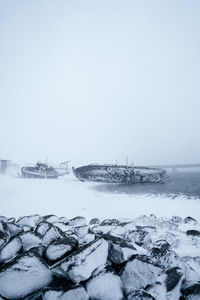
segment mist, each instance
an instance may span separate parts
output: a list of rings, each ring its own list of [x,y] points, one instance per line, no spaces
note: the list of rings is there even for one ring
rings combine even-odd
[[[200,45],[200,1],[112,1],[0,1],[0,78],[1,82],[0,95],[1,110],[0,127],[0,158],[22,163],[47,159],[52,162],[72,160],[75,165],[96,162],[105,163],[124,162],[127,157],[136,164],[150,165],[184,163],[199,163],[200,143],[199,135],[200,121],[199,114],[200,108],[199,93],[200,59],[199,55]]]

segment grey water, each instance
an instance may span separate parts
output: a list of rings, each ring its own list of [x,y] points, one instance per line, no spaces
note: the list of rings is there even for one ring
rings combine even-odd
[[[164,181],[159,183],[147,184],[103,184],[95,186],[96,190],[104,192],[110,193],[141,194],[164,194],[176,196],[177,195],[184,195],[188,197],[195,197],[200,199],[200,171],[186,172],[181,171],[176,173],[170,172],[168,175],[170,176]]]

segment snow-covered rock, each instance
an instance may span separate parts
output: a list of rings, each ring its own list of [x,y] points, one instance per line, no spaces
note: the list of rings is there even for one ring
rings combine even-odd
[[[40,216],[38,215],[33,215],[29,216],[26,216],[22,217],[17,220],[16,224],[22,227],[25,226],[29,226],[27,227],[33,228],[35,227],[40,218]]]
[[[157,277],[162,273],[163,269],[163,267],[161,266],[152,259],[149,257],[145,255],[138,255],[132,260],[127,262],[127,263],[121,276],[121,278],[126,294],[129,294],[134,290],[140,289],[145,287],[148,285],[153,283],[157,281]]]
[[[45,300],[89,300],[89,297],[85,289],[81,286],[78,286],[74,288],[67,291],[59,290],[48,290],[44,292],[43,297],[42,299]]]
[[[100,223],[100,219],[98,218],[94,218],[90,220],[89,225],[98,225]]]
[[[11,222],[7,222],[9,223],[6,223],[10,233],[11,237],[15,236],[22,232],[23,230],[23,228]]]
[[[30,251],[25,253],[19,257],[13,262],[6,265],[0,269],[0,295],[8,299],[21,299],[26,296],[34,292],[43,288],[49,284],[52,280],[52,275],[50,271],[47,267],[43,262],[40,257],[33,252]]]
[[[74,218],[69,220],[68,225],[73,226],[80,226],[87,225],[87,221],[85,217],[79,216],[78,216]]]
[[[19,254],[22,249],[22,245],[21,240],[17,237],[13,237],[9,242],[0,249],[0,263],[3,263],[12,259]]]
[[[62,259],[65,255],[69,255],[72,251],[73,250],[77,248],[78,244],[77,240],[72,237],[65,238],[51,242],[47,247],[45,255],[48,261],[52,262],[52,263]]]
[[[65,260],[60,263],[56,264],[52,269],[53,273],[58,276],[62,276],[71,280],[72,282],[77,283],[87,280],[91,276],[92,272],[100,266],[105,264],[107,259],[108,253],[108,246],[107,242],[103,239],[98,239],[93,242],[82,247]]]
[[[130,259],[131,257],[132,256],[138,254],[145,254],[145,250],[138,246],[134,245],[134,246],[126,241],[126,240],[119,237],[116,237],[109,234],[107,234],[103,236],[105,240],[107,240],[109,244],[109,253],[108,257],[110,261],[117,264],[121,264]]]
[[[52,224],[51,224],[47,222],[40,222],[37,226],[35,230],[35,232],[39,234],[39,235],[43,237],[47,231],[48,230],[52,227]]]
[[[47,222],[50,223],[54,224],[55,223],[60,221],[58,217],[55,215],[45,215],[47,216],[43,216],[42,220]]]
[[[124,299],[123,293],[122,290],[122,283],[119,276],[117,276],[111,273],[100,273],[100,274],[96,276],[87,282],[86,287],[86,289],[89,295],[90,299],[107,300],[120,300]]]
[[[53,226],[51,226],[46,232],[42,239],[42,241],[43,245],[47,245],[53,241],[61,238],[65,238],[65,234],[57,227]]]
[[[23,233],[18,235],[18,236],[20,239],[22,243],[24,251],[31,249],[31,248],[40,246],[42,243],[40,236],[36,233],[30,232],[32,231],[28,231]]]

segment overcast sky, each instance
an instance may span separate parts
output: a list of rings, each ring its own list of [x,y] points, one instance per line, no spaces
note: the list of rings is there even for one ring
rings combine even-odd
[[[65,0],[53,1],[31,0],[0,0],[0,158],[6,158],[16,162],[34,162],[48,157],[50,162],[72,160],[76,166],[82,164],[96,162],[114,163],[116,158],[122,163],[127,156],[137,164],[149,165],[156,164],[191,163],[200,162],[200,31],[200,0],[195,0],[157,0],[98,0]]]

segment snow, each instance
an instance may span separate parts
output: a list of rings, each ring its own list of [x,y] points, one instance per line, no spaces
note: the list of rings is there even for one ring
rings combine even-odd
[[[35,214],[45,215],[50,214],[72,218],[76,216],[85,216],[88,220],[97,217],[101,219],[112,218],[134,218],[144,214],[148,215],[152,213],[159,217],[162,216],[169,217],[176,215],[183,217],[191,216],[200,222],[200,200],[193,198],[189,199],[182,195],[175,197],[164,195],[153,195],[149,194],[143,195],[136,195],[119,194],[115,193],[111,194],[100,192],[94,189],[98,183],[80,182],[70,175],[57,179],[26,179],[0,175],[0,183],[1,215],[16,217]]]

